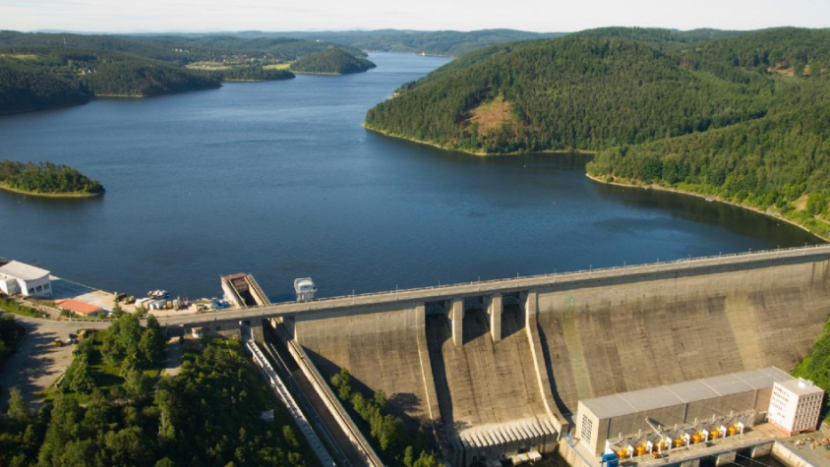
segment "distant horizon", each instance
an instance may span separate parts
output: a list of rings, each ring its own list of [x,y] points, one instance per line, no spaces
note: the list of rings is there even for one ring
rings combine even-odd
[[[121,0],[4,0],[0,6],[0,29],[25,32],[48,31],[88,34],[228,33],[249,31],[274,32],[331,32],[372,31],[386,29],[427,32],[440,31],[476,31],[486,29],[509,29],[530,32],[556,32],[567,33],[612,26],[674,29],[679,30],[710,29],[748,31],[787,26],[821,29],[830,27],[830,2],[823,0],[701,0],[694,2],[664,0],[583,0],[578,3],[564,0],[521,0],[507,4],[490,0],[422,0],[416,4],[375,0],[356,0],[349,2],[334,0],[307,0],[302,4],[285,0],[245,0],[231,5],[219,0],[147,0],[140,2]]]
[[[813,27],[789,25],[782,25],[751,29],[724,29],[705,26],[687,29],[683,29],[655,26],[633,26],[607,25],[569,31],[561,30],[537,31],[524,29],[506,28],[487,28],[467,30],[455,29],[408,29],[386,28],[369,29],[365,28],[343,29],[305,29],[283,30],[246,29],[232,30],[136,30],[126,31],[104,30],[97,31],[87,30],[55,29],[39,29],[29,30],[0,28],[0,31],[6,31],[24,33],[59,34],[98,35],[123,35],[146,34],[158,35],[201,34],[233,34],[254,33],[271,34],[352,33],[397,32],[426,33],[449,32],[468,33],[484,31],[515,31],[536,34],[571,34],[589,30],[615,28],[646,29],[658,29],[682,32],[701,30],[749,32],[773,29],[789,28],[822,30],[830,29],[830,26],[822,27]]]

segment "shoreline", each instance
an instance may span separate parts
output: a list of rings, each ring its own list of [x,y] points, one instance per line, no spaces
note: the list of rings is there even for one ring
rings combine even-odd
[[[594,156],[596,152],[579,149],[565,150],[554,150],[536,151],[524,153],[518,152],[492,153],[484,152],[480,151],[476,152],[444,146],[431,142],[412,138],[378,129],[364,122],[360,125],[365,129],[385,136],[428,146],[446,151],[456,152],[480,157],[499,156],[514,156],[530,154],[577,154],[585,156]]]
[[[628,188],[639,188],[639,189],[660,191],[702,198],[708,201],[712,201],[752,211],[770,218],[788,223],[801,229],[826,243],[830,242],[830,240],[811,230],[805,226],[785,217],[750,206],[725,200],[717,196],[704,195],[699,193],[661,186],[656,184],[648,185],[637,185],[615,181],[611,182],[605,181],[598,177],[586,172],[585,176],[589,179],[597,183]]]
[[[101,196],[106,192],[104,191],[97,193],[84,193],[80,192],[76,193],[51,193],[31,192],[10,187],[4,184],[0,183],[0,190],[23,195],[50,198],[89,198]]]

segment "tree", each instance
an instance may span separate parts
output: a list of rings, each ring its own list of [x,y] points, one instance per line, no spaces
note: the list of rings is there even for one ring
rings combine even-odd
[[[142,371],[136,368],[128,369],[125,375],[124,388],[127,392],[128,395],[134,399],[140,399],[145,397],[148,395],[151,381],[144,375]]]
[[[27,422],[31,417],[31,412],[23,397],[22,392],[18,387],[12,387],[10,393],[8,415],[15,421],[23,423]]]
[[[69,369],[68,374],[66,377],[68,388],[72,391],[81,394],[87,394],[91,392],[95,386],[95,384],[90,372],[87,355],[83,353],[77,355]]]

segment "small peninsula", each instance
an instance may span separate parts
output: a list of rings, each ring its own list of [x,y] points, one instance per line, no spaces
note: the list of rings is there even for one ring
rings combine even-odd
[[[330,48],[319,52],[298,60],[290,65],[290,70],[296,73],[339,75],[356,73],[368,71],[368,70],[377,66],[374,63],[366,59],[352,55],[338,48]]]
[[[59,165],[47,162],[37,163],[24,163],[12,161],[2,161],[0,165],[0,189],[30,195],[50,197],[88,197],[102,195],[105,191],[104,187],[97,181],[82,174],[76,169],[63,165]]]

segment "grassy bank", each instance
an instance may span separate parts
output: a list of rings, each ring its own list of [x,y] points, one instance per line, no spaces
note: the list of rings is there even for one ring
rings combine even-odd
[[[703,198],[709,201],[714,201],[749,210],[793,225],[812,234],[823,241],[829,241],[830,225],[818,219],[812,218],[805,212],[794,210],[784,213],[761,209],[744,203],[738,203],[694,190],[695,185],[683,184],[673,187],[657,184],[647,184],[641,181],[624,179],[619,177],[595,175],[586,172],[587,177],[595,182],[612,185],[633,188],[650,189],[675,193]]]
[[[4,297],[0,297],[0,310],[10,313],[24,316],[40,318],[44,314],[31,307],[25,306],[18,303],[11,299]]]

